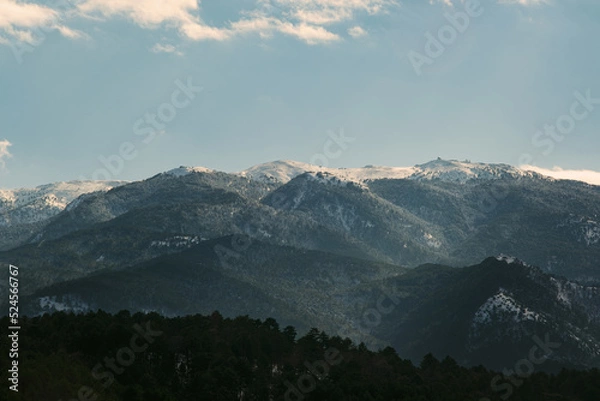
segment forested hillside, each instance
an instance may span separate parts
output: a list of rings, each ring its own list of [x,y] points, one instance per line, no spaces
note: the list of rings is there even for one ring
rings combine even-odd
[[[554,377],[543,373],[524,374],[520,377],[505,378],[482,367],[464,368],[448,357],[440,361],[429,355],[417,366],[397,355],[392,348],[371,352],[363,345],[315,330],[298,339],[294,327],[280,328],[274,319],[256,320],[245,317],[226,319],[216,312],[209,316],[166,318],[154,313],[149,314],[122,312],[115,315],[100,312],[81,315],[60,313],[22,320],[20,365],[21,383],[18,398],[11,394],[9,399],[30,400],[125,400],[129,401],[246,400],[328,400],[479,401],[486,397],[491,400],[534,401],[595,401],[600,399],[600,370],[583,371],[564,370]],[[1,349],[9,349],[8,336],[1,336]],[[1,370],[8,371],[7,360],[2,358]],[[8,320],[4,317],[1,324],[7,328]]]

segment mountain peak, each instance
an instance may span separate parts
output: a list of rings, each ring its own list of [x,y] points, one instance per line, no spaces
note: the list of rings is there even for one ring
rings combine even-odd
[[[508,164],[502,163],[492,163],[472,162],[469,160],[460,161],[455,159],[443,159],[438,157],[438,158],[422,164],[418,164],[414,167],[417,167],[423,169],[458,168],[480,168],[492,166],[494,167],[508,169],[513,169],[517,170],[518,169]]]
[[[256,180],[267,182],[274,182],[287,183],[292,179],[307,172],[316,172],[323,171],[323,168],[305,163],[289,160],[277,160],[270,162],[264,163],[253,166],[243,171],[238,173],[238,175]]]
[[[196,173],[209,173],[214,172],[216,171],[205,167],[195,167],[181,166],[178,168],[176,168],[165,172],[164,174],[173,176],[177,177],[181,177],[189,174]]]
[[[286,183],[296,177],[305,173],[325,173],[336,177],[343,181],[350,181],[358,183],[370,179],[393,178],[408,178],[415,168],[409,167],[380,167],[371,165],[360,168],[333,168],[320,166],[289,160],[280,160],[272,162],[259,164],[237,174],[261,181]]]
[[[515,178],[539,176],[535,173],[527,171],[505,164],[498,164],[476,163],[470,161],[446,160],[439,158],[429,162],[411,167],[391,167],[368,165],[361,168],[334,168],[319,166],[288,160],[281,160],[260,164],[238,173],[239,175],[261,181],[285,183],[298,176],[308,172],[315,173],[326,173],[337,177],[343,181],[352,181],[358,183],[368,180],[387,179],[437,180],[464,183],[473,179],[480,179],[484,180],[510,178]]]
[[[507,164],[493,164],[472,162],[468,160],[463,161],[453,160],[444,160],[439,158],[427,163],[415,166],[417,172],[410,178],[419,179],[435,179],[444,181],[461,182],[463,183],[472,179],[487,179],[518,178],[527,176],[532,177],[535,173],[525,171]]]

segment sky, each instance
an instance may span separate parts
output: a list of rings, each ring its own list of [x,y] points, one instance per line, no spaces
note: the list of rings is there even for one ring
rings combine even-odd
[[[600,73],[600,3],[596,0],[245,0],[210,1],[182,0],[82,0],[30,1],[0,0],[0,188],[29,187],[51,182],[82,179],[137,180],[183,165],[235,172],[263,162],[288,159],[334,167],[360,167],[366,165],[409,166],[440,158],[526,165],[548,174],[600,182]]]

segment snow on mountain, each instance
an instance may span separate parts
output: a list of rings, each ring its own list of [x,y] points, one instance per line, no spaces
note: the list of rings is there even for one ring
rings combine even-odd
[[[530,265],[519,259],[515,257],[507,255],[501,254],[495,258],[498,259],[496,260],[505,262],[508,264],[517,264],[526,267],[531,267]]]
[[[51,313],[55,312],[66,311],[76,313],[82,313],[86,312],[90,310],[90,306],[76,297],[68,295],[64,295],[61,300],[57,300],[57,296],[49,296],[43,297],[39,299],[39,305],[41,309],[45,312]]]
[[[258,181],[278,183],[286,183],[298,176],[307,172],[321,172],[329,170],[329,169],[300,162],[283,160],[285,161],[277,161],[259,164],[236,174]]]
[[[534,177],[543,177],[535,172],[522,170],[506,164],[473,163],[468,161],[445,160],[438,159],[433,161],[411,167],[387,167],[370,165],[360,168],[330,168],[293,161],[276,161],[257,165],[238,173],[242,176],[261,181],[285,184],[295,177],[308,172],[313,173],[325,173],[333,175],[344,181],[350,181],[358,183],[368,180],[383,179],[441,180],[446,181],[464,183],[470,180],[478,179],[485,180],[509,178]]]
[[[416,172],[409,178],[414,179],[425,179],[432,180],[437,179],[445,181],[464,183],[472,179],[487,180],[510,178],[533,177],[542,177],[536,173],[522,170],[518,168],[505,164],[474,163],[469,161],[462,161],[438,159],[427,163],[415,166]]]
[[[189,248],[194,245],[197,245],[201,240],[205,240],[205,238],[200,238],[197,236],[176,236],[163,240],[155,240],[151,242],[150,247],[163,248]]]
[[[107,191],[117,186],[128,183],[124,181],[71,181],[69,182],[61,182],[39,186],[35,188],[26,188],[10,190],[0,190],[0,226],[24,224],[33,223],[45,220],[57,214],[66,208],[67,205],[83,194],[99,191]]]
[[[176,168],[168,171],[163,174],[171,175],[176,177],[180,177],[188,175],[194,173],[209,173],[214,172],[216,171],[205,167],[191,167],[181,166],[178,168]]]
[[[275,161],[273,162],[260,164],[238,173],[239,175],[260,181],[286,183],[298,176],[305,173],[323,173],[336,176],[341,180],[346,181],[360,182],[371,179],[390,178],[408,178],[415,171],[413,167],[380,167],[368,166],[361,168],[331,168],[313,165],[305,163],[293,161]]]
[[[501,287],[498,292],[484,302],[476,312],[472,320],[473,329],[482,324],[489,324],[496,320],[511,319],[515,322],[520,322],[525,320],[538,321],[543,318],[537,313],[522,305],[503,289]]]

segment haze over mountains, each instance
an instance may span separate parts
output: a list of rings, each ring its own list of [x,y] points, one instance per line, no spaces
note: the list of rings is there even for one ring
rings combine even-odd
[[[531,347],[532,336],[559,338],[563,346],[552,356],[550,366],[600,366],[600,188],[582,182],[557,180],[510,166],[439,160],[407,168],[369,166],[358,169],[331,169],[286,160],[263,164],[233,175],[204,168],[181,167],[138,182],[54,184],[37,190],[1,191],[0,260],[20,266],[26,273],[22,281],[23,306],[29,315],[58,310],[155,310],[167,315],[209,313],[216,309],[228,316],[272,317],[303,329],[317,327],[344,334],[375,347],[391,344],[403,355],[418,359],[428,351],[452,355],[464,364],[483,363],[497,367]],[[364,317],[381,303],[383,296],[387,306],[375,322]]]

